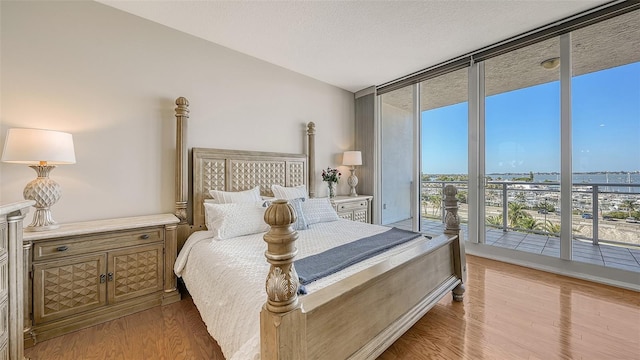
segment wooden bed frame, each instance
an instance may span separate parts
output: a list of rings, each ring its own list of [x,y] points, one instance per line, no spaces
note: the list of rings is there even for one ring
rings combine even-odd
[[[297,252],[295,245],[297,234],[289,225],[295,221],[294,209],[285,201],[276,201],[265,211],[265,221],[271,226],[264,238],[267,243],[266,259],[271,265],[265,286],[267,297],[260,316],[261,359],[371,359],[377,357],[451,290],[455,301],[462,301],[466,276],[466,266],[463,241],[460,236],[456,188],[450,185],[445,188],[446,231],[432,240],[425,240],[384,261],[315,292],[297,297],[298,278],[292,263]],[[189,117],[188,100],[182,97],[176,100],[177,137],[176,176],[176,216],[181,220],[178,229],[178,244],[179,250],[189,235],[196,230],[205,229],[203,205],[209,190],[241,191],[260,186],[263,196],[271,196],[270,185],[275,184],[286,186],[308,185],[310,197],[315,196],[314,146],[315,124],[308,123],[308,151],[307,155],[193,148],[192,153],[192,178],[188,172],[188,151],[186,143],[186,123]],[[190,198],[192,207],[190,214],[187,206]],[[190,177],[192,185],[190,194],[188,185]]]

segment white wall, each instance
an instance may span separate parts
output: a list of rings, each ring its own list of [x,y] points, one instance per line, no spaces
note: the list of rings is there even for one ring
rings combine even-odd
[[[299,153],[305,150],[304,126],[309,120],[317,123],[316,148],[317,193],[322,196],[326,192],[320,177],[321,168],[340,165],[342,151],[353,148],[354,128],[354,102],[352,93],[95,2],[11,2],[1,1],[1,77],[0,146],[4,145],[6,129],[16,127],[44,128],[69,132],[74,136],[77,164],[57,167],[50,176],[62,185],[63,197],[53,208],[54,219],[61,223],[173,211],[174,195],[175,97],[186,96],[191,103],[191,117],[188,124],[188,146]],[[21,201],[23,187],[36,176],[28,166],[2,163],[0,167],[0,203]],[[338,193],[348,193],[347,181],[342,181]]]

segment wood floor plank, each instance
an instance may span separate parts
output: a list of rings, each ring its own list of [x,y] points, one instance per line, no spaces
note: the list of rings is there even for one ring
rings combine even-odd
[[[467,255],[468,269],[467,291],[463,303],[452,302],[450,295],[443,299],[385,352],[378,360],[467,359],[471,360],[516,359],[593,359],[640,360],[640,297],[639,293]],[[39,343],[25,352],[32,360],[121,359],[132,360],[161,359],[201,359],[224,360],[223,356],[217,344],[209,335],[191,299],[187,298],[177,303],[162,307],[158,307]]]
[[[602,285],[476,257],[468,256],[468,286],[463,303],[455,303],[448,297],[440,302],[382,355],[379,360],[404,359],[609,359],[640,360],[640,295],[636,292]]]

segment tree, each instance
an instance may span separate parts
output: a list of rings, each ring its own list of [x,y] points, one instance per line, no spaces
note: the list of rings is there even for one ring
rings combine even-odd
[[[515,200],[519,202],[520,203],[525,203],[526,201],[526,197],[524,192],[520,191],[521,192],[516,192],[515,196]]]
[[[525,211],[525,207],[522,203],[510,202],[508,205],[508,216],[507,216],[509,223],[509,227],[516,228],[521,220],[525,218],[531,218],[531,215]]]
[[[543,227],[543,230],[551,234],[556,235],[556,236],[560,234],[561,229],[561,225],[556,223],[554,223],[550,220],[547,220]]]
[[[518,220],[518,228],[530,230],[537,230],[541,228],[542,224],[532,217],[525,217]]]
[[[503,221],[503,215],[501,214],[499,214],[495,216],[490,216],[486,217],[486,223],[489,225],[498,227],[502,227]]]
[[[435,195],[429,195],[428,200],[432,205],[433,207],[433,215],[438,215],[440,212],[441,207],[442,203],[442,197],[439,193]]]
[[[627,199],[622,202],[621,207],[627,210],[629,218],[630,216],[631,218],[631,213],[636,210],[636,204],[635,206],[636,200],[632,199]]]
[[[554,212],[555,210],[555,206],[551,203],[546,200],[546,199],[542,202],[539,202],[537,206],[538,209],[545,210],[548,212]]]
[[[457,200],[461,203],[466,204],[467,202],[467,196],[468,192],[463,190],[459,190],[456,196]]]

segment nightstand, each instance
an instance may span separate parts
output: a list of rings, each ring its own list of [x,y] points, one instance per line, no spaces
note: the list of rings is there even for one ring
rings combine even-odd
[[[371,223],[371,203],[374,196],[368,195],[360,195],[356,196],[335,196],[331,201],[340,218],[351,220],[359,222]]]
[[[36,341],[40,341],[160,305],[172,303],[181,300],[177,287],[177,279],[173,272],[173,267],[177,254],[177,242],[176,231],[179,220],[172,214],[155,215],[65,224],[54,230],[39,232],[24,232],[23,241],[28,272],[25,276],[25,298],[24,339],[26,347],[34,345]]]

